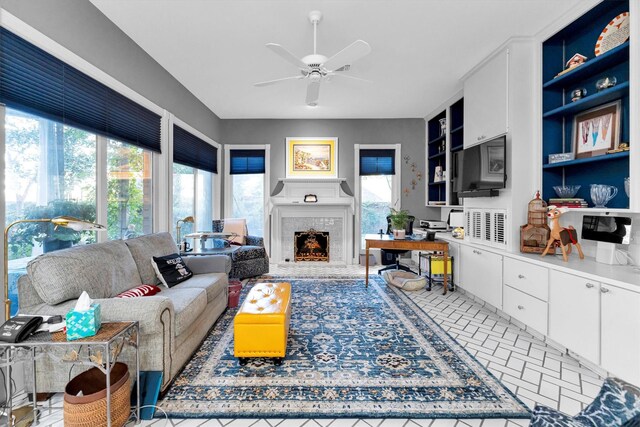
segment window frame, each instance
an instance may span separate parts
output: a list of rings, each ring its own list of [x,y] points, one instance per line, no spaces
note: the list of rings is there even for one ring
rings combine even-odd
[[[360,232],[361,228],[361,212],[362,214],[361,201],[362,197],[361,192],[360,159],[360,150],[371,149],[391,149],[395,150],[395,173],[392,179],[392,207],[395,209],[401,209],[401,193],[402,172],[401,163],[402,155],[401,144],[354,144],[354,192],[355,204],[354,253],[359,255],[362,249],[361,244]],[[353,260],[354,264],[360,261],[357,258]]]
[[[165,206],[166,210],[165,214],[167,222],[166,230],[173,233],[175,226],[173,219],[173,130],[175,124],[211,145],[217,148],[218,173],[211,173],[212,177],[212,189],[213,193],[211,208],[213,219],[220,219],[221,201],[221,189],[220,168],[222,145],[218,143],[193,127],[169,112],[168,128],[169,140],[167,152],[167,166],[166,180],[168,188],[166,202]],[[196,210],[196,206],[198,206],[200,199],[198,188],[198,177],[199,169],[194,168],[194,201],[192,214],[195,218]]]
[[[224,144],[225,151],[224,178],[224,205],[225,217],[229,218],[232,217],[233,183],[233,177],[230,173],[230,150],[250,150],[261,149],[265,150],[265,157],[264,188],[263,192],[264,196],[263,205],[264,212],[263,225],[265,247],[270,251],[270,213],[269,209],[270,193],[270,144],[262,144],[258,145],[246,144]]]

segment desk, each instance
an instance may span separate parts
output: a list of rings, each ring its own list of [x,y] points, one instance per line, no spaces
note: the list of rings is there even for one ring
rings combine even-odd
[[[368,288],[369,264],[369,252],[370,248],[374,248],[398,250],[412,250],[439,251],[443,253],[444,258],[443,263],[444,271],[447,271],[448,247],[448,242],[441,240],[430,241],[424,240],[398,239],[394,239],[392,235],[365,234],[366,248],[366,276],[365,283]],[[446,295],[448,288],[447,275],[444,275],[443,291],[443,295]]]

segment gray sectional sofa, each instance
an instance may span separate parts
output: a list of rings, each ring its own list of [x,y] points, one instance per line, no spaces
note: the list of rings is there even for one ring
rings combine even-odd
[[[102,322],[133,320],[140,321],[140,359],[142,371],[159,371],[163,373],[162,390],[166,389],[174,377],[189,359],[215,322],[228,306],[228,276],[231,266],[230,257],[223,255],[185,257],[184,261],[193,272],[193,277],[171,288],[163,287],[161,292],[153,296],[126,299],[113,297],[122,292],[142,284],[157,284],[158,280],[151,263],[152,256],[164,256],[177,252],[175,241],[169,233],[157,233],[123,241],[112,241],[71,248],[41,255],[27,265],[27,274],[18,279],[19,313],[49,315],[64,315],[73,308],[82,291],[86,290],[93,300],[101,304]],[[68,367],[56,365],[46,357],[38,365],[38,391],[62,391],[70,376]],[[121,357],[133,362],[133,352],[124,353]],[[81,370],[74,370],[74,376]]]

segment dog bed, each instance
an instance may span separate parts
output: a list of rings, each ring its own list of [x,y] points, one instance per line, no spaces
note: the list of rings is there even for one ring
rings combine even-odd
[[[415,291],[423,289],[427,286],[427,278],[413,273],[400,270],[388,270],[383,272],[383,278],[388,284],[399,288],[406,291]]]

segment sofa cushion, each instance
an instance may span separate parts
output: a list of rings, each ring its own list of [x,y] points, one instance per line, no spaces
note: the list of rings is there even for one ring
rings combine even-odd
[[[235,250],[232,254],[232,261],[244,261],[259,258],[266,258],[266,251],[264,247],[248,246],[243,246]]]
[[[143,283],[155,284],[160,283],[152,265],[152,257],[160,257],[176,253],[177,247],[173,237],[166,232],[141,236],[133,239],[129,239],[124,241],[129,249],[138,269],[141,279]]]
[[[226,299],[226,294],[223,293],[228,285],[228,276],[224,273],[209,273],[207,274],[201,274],[195,275],[190,279],[174,287],[173,289],[204,289],[207,295],[207,303],[211,302],[223,295]]]
[[[203,312],[207,304],[207,296],[204,289],[174,287],[162,291],[162,296],[169,299],[174,306],[175,318],[175,331],[174,336],[179,336],[189,328]]]
[[[135,262],[123,241],[111,241],[109,242],[78,246],[41,255],[29,262],[27,270],[34,287],[39,295],[47,304],[54,305],[80,296],[82,291],[86,291],[92,299],[106,298],[142,284]]]

